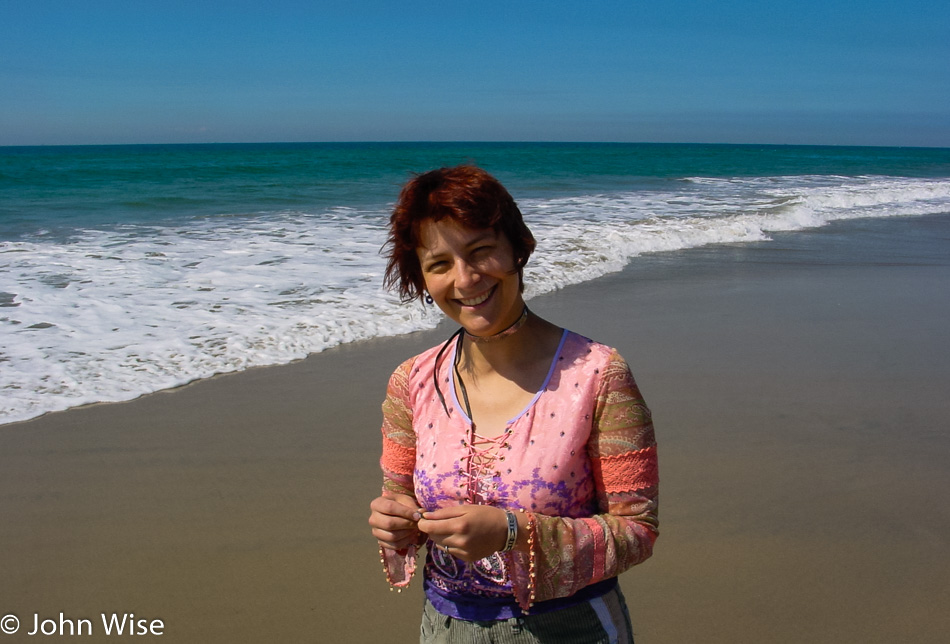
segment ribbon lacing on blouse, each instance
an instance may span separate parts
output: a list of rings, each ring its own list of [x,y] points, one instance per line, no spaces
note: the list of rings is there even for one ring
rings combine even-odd
[[[468,453],[462,457],[464,463],[460,476],[464,479],[460,485],[466,488],[469,501],[474,504],[491,504],[490,497],[499,485],[495,479],[500,476],[500,472],[495,469],[496,461],[505,461],[505,456],[498,454],[498,450],[509,447],[508,439],[511,434],[511,426],[506,427],[505,432],[498,436],[491,438],[482,436],[475,431],[474,424],[470,422],[469,440],[462,442]]]

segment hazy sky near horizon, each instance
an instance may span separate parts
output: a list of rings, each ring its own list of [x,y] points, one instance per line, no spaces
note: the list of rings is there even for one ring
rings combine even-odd
[[[397,1],[302,2],[0,0],[0,145],[292,141],[487,140],[508,141],[635,141],[950,146],[950,2],[931,0],[777,0],[669,0],[664,2],[480,0],[472,3]]]

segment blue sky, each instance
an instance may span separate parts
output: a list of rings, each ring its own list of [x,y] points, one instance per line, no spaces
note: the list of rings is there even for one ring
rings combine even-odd
[[[0,0],[0,145],[199,142],[421,140],[639,141],[950,146],[950,2],[913,0],[679,1],[447,1],[233,2]]]

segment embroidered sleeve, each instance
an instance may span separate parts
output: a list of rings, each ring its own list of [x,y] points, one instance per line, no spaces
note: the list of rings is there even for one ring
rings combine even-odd
[[[382,406],[383,418],[382,429],[382,455],[380,461],[383,477],[383,491],[414,496],[413,474],[415,463],[415,434],[412,428],[412,413],[409,392],[409,375],[414,361],[410,359],[398,367],[391,377],[387,389],[387,394]],[[380,557],[390,586],[400,588],[408,586],[415,571],[418,547],[412,546],[405,551],[396,551],[380,547]]]
[[[513,580],[517,598],[524,609],[532,602],[568,596],[588,585],[617,575],[649,557],[658,534],[658,478],[656,446],[651,416],[625,361],[614,351],[601,375],[602,379],[594,404],[593,424],[588,448],[597,495],[598,513],[588,518],[570,518],[531,514],[529,553],[522,557]]]

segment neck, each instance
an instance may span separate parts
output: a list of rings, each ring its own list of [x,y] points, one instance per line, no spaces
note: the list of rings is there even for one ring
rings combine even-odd
[[[525,312],[507,329],[490,337],[491,341],[485,342],[483,338],[477,339],[467,333],[463,333],[461,368],[472,375],[494,371],[502,373],[516,372],[536,358],[548,355],[552,342],[556,345],[560,338],[561,329],[537,316],[525,308]]]

